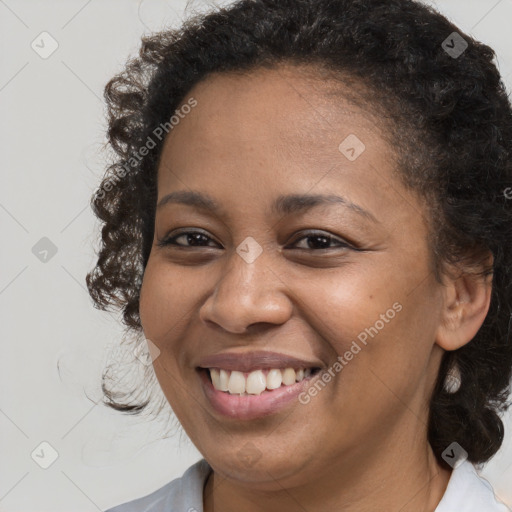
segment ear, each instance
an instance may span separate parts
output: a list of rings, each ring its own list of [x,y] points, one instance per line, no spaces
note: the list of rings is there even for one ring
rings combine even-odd
[[[480,328],[484,321],[490,306],[492,287],[492,275],[486,276],[476,275],[468,272],[464,272],[455,277],[447,278],[443,294],[443,305],[441,322],[437,330],[436,342],[439,346],[448,351],[456,350],[472,340]],[[492,254],[486,263],[492,264]]]

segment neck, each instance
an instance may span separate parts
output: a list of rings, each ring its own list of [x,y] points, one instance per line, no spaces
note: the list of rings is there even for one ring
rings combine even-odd
[[[383,510],[396,510],[402,512],[434,512],[446,489],[451,473],[439,465],[425,438],[421,444],[417,438],[406,441],[402,438],[398,444],[390,443],[387,449],[371,449],[360,450],[340,461],[325,465],[322,470],[306,475],[302,483],[298,485],[282,480],[272,479],[270,473],[268,489],[263,490],[260,484],[256,490],[245,482],[235,481],[212,472],[204,488],[204,512],[237,512],[241,510],[248,512],[290,512],[298,510],[335,510],[341,512],[374,512],[376,508]]]

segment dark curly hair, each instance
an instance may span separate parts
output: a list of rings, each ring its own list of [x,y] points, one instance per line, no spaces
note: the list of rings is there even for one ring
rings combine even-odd
[[[90,204],[103,225],[97,264],[86,277],[89,292],[97,309],[119,308],[128,331],[140,333],[139,294],[144,270],[150,254],[154,231],[157,168],[165,137],[156,138],[154,129],[167,122],[185,100],[192,87],[213,72],[243,72],[263,67],[275,68],[280,64],[308,65],[313,70],[356,85],[353,93],[380,115],[383,122],[393,125],[389,135],[396,150],[399,172],[404,184],[426,200],[431,228],[431,244],[436,278],[442,283],[443,271],[458,264],[471,264],[475,272],[493,279],[490,309],[475,338],[461,348],[444,354],[430,404],[428,439],[441,465],[441,453],[455,440],[468,452],[468,459],[475,464],[486,462],[499,450],[505,431],[499,415],[508,408],[512,363],[512,184],[512,108],[495,63],[493,50],[462,32],[438,12],[414,0],[240,0],[229,6],[189,18],[181,27],[143,37],[139,55],[129,60],[124,70],[109,81],[104,91],[109,113],[108,141],[116,154]],[[118,410],[134,413],[142,411],[150,400],[136,403],[109,389],[103,376],[105,403]],[[461,387],[451,394],[444,387],[445,378],[454,366],[460,371]],[[450,55],[445,46],[454,47],[454,31],[469,45],[461,55]]]

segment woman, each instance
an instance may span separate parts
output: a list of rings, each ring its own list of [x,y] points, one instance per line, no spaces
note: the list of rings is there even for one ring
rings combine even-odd
[[[438,13],[412,0],[244,0],[188,22],[179,30],[162,32],[145,39],[138,58],[106,86],[110,114],[109,139],[118,156],[93,199],[93,209],[104,225],[98,263],[86,280],[97,307],[122,306],[127,327],[146,338],[156,378],[173,411],[204,458],[181,477],[146,497],[112,508],[109,512],[358,510],[464,512],[507,511],[474,468],[494,456],[505,435],[498,413],[506,408],[512,365],[511,317],[512,305],[512,110],[489,48],[461,32]],[[124,400],[105,385],[107,404],[129,413],[144,410],[149,401]]]

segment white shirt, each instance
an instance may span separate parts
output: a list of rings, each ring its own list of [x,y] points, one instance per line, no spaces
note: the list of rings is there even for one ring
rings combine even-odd
[[[510,509],[496,498],[491,484],[485,479],[478,474],[474,466],[470,462],[466,461],[453,470],[445,494],[436,508],[434,512],[510,512]]]
[[[202,459],[187,469],[183,476],[172,481],[147,496],[131,501],[109,509],[104,512],[203,512],[203,489],[211,468],[205,460]],[[510,508],[497,500],[489,482],[480,476],[473,465],[466,460],[453,470],[446,491],[435,512],[512,512]]]

